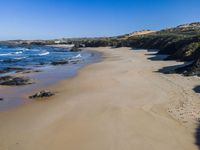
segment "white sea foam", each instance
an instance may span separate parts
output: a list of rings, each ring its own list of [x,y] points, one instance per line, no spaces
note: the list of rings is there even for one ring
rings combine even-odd
[[[77,59],[78,58],[82,58],[82,55],[81,54],[77,54],[79,55],[72,57]]]
[[[10,53],[0,54],[0,56],[8,56],[13,55],[20,54],[24,53],[21,51],[17,51],[19,52]]]
[[[0,56],[8,56],[13,54],[11,53],[7,53],[3,54],[0,54]]]
[[[19,58],[15,58],[15,60],[21,60],[27,58],[25,57],[17,57]]]
[[[17,48],[17,50],[26,51],[30,49],[27,48]]]
[[[37,52],[41,50],[37,49],[32,49],[29,51],[32,51]]]
[[[22,51],[18,51],[18,52],[13,53],[15,54],[22,54],[24,52]]]
[[[44,52],[37,55],[42,56],[43,56],[51,54],[48,52]]]

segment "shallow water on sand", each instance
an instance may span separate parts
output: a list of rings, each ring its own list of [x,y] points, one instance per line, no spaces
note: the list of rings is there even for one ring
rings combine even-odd
[[[0,84],[0,98],[3,98],[3,101],[0,101],[0,111],[6,110],[30,101],[27,96],[27,93],[31,93],[38,90],[43,89],[48,89],[48,86],[54,85],[59,81],[74,76],[80,68],[88,64],[94,63],[100,61],[101,57],[101,54],[96,52],[86,51],[75,52],[71,52],[67,49],[59,48],[46,47],[36,53],[34,52],[26,52],[23,54],[18,54],[28,58],[17,62],[9,63],[0,65],[1,69],[8,67],[32,68],[33,69],[42,70],[39,72],[28,74],[22,74],[22,76],[28,77],[34,81],[34,84],[27,85],[23,86],[13,86],[15,87],[1,86]],[[51,62],[55,61],[59,61],[62,60],[78,60],[78,63],[72,63],[64,65],[60,65],[56,66],[51,65]],[[19,57],[15,49],[15,52],[13,52],[13,56],[6,57],[5,55],[0,56],[0,60],[15,59]],[[35,51],[36,47],[30,51]],[[6,54],[6,52],[2,52],[1,54]],[[7,54],[12,52],[7,51]],[[26,48],[25,51],[29,51]],[[0,74],[3,75],[5,74]]]

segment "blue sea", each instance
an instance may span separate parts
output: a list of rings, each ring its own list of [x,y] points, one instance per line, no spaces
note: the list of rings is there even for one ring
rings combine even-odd
[[[44,89],[48,89],[49,86],[53,85],[62,80],[75,76],[78,70],[84,66],[88,64],[94,63],[100,61],[101,57],[100,53],[85,50],[81,51],[73,52],[66,48],[60,48],[45,46],[41,46],[33,45],[28,47],[13,47],[2,45],[0,47],[0,76],[5,76],[9,75],[14,76],[19,73],[16,68],[24,69],[39,70],[39,72],[26,73],[20,72],[21,75],[30,79],[34,81],[34,83],[29,85],[19,86],[13,86],[9,87],[0,85],[0,98],[3,98],[4,100],[0,102],[0,111],[7,110],[5,109],[11,108],[30,101],[27,97],[23,97],[29,93],[33,93],[39,90]],[[56,61],[64,61],[73,62],[67,64],[55,66],[51,63]],[[13,69],[7,69],[9,68],[15,68]]]
[[[21,47],[12,47],[3,45],[1,46],[0,47],[0,71],[2,71],[6,69],[7,68],[17,67],[20,68],[31,68],[38,67],[51,64],[51,62],[58,61],[72,60],[79,59],[86,59],[91,56],[89,53],[79,52],[71,52],[70,49],[64,48],[60,48],[44,46],[29,46],[29,48]]]

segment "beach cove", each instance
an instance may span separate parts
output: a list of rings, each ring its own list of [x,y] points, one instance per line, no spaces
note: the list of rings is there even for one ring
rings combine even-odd
[[[176,74],[163,74],[162,70],[171,67],[182,64],[181,62],[169,61],[164,61],[155,55],[156,52],[145,50],[133,50],[130,48],[115,48],[103,47],[99,48],[86,48],[89,50],[102,53],[103,60],[94,64],[87,65],[79,70],[76,76],[63,80],[56,84],[47,88],[57,92],[56,96],[44,100],[34,101],[0,113],[0,149],[19,150],[42,150],[46,149],[51,150],[63,149],[84,150],[92,149],[99,150],[131,150],[135,149],[144,150],[148,149],[159,150],[184,150],[198,150],[198,140],[196,136],[199,109],[200,105],[198,101],[200,97],[199,94],[194,92],[194,87],[200,84],[200,80],[196,77],[186,77]]]

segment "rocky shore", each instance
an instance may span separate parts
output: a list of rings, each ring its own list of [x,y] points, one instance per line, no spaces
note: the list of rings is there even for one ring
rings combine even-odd
[[[27,97],[32,96],[36,98],[30,103],[25,104],[10,110],[0,113],[0,120],[3,120],[0,124],[0,143],[1,149],[29,150],[42,149],[54,150],[59,149],[74,149],[78,150],[99,149],[124,149],[124,147],[131,150],[136,149],[145,150],[149,149],[158,150],[162,149],[167,150],[198,150],[199,139],[197,137],[199,129],[196,125],[200,117],[199,94],[195,92],[199,88],[195,88],[200,82],[198,78],[192,77],[185,77],[178,74],[163,74],[157,70],[171,66],[183,64],[181,62],[171,61],[163,61],[161,58],[153,61],[152,57],[158,57],[155,51],[143,50],[131,50],[131,48],[104,48],[86,48],[88,49],[103,53],[104,58],[101,62],[84,67],[78,73],[76,77],[65,80],[47,88],[38,89],[26,95]],[[51,95],[50,91],[57,94],[55,96],[43,97]],[[43,89],[50,89],[44,92]],[[3,104],[6,99],[0,102]]]
[[[0,42],[6,44],[13,46],[16,45],[22,45],[28,47],[33,44],[42,45],[53,45],[58,44],[58,45],[62,44],[67,45],[75,45],[71,49],[71,51],[77,51],[83,47],[99,47],[110,46],[114,48],[121,47],[128,47],[140,49],[156,49],[161,50],[157,53],[162,54],[166,54],[170,56],[166,60],[188,61],[192,61],[193,64],[178,70],[177,73],[182,73],[185,75],[200,75],[199,67],[200,68],[199,62],[200,60],[200,25],[199,21],[194,23],[186,24],[177,26],[177,27],[165,29],[158,31],[145,30],[141,31],[113,37],[86,38],[67,38],[51,40],[24,41],[20,40]]]
[[[56,95],[52,92],[47,90],[43,90],[39,92],[38,92],[35,94],[31,96],[28,97],[31,99],[36,99],[50,97]]]
[[[19,86],[31,84],[34,82],[31,82],[31,80],[27,78],[23,77],[19,77],[7,76],[2,76],[4,77],[0,77],[0,85],[7,86]]]
[[[47,90],[49,86],[53,85],[67,78],[73,77],[77,74],[78,70],[87,65],[99,61],[101,57],[100,53],[85,50],[83,51],[80,49],[76,50],[76,51],[68,49],[67,45],[53,45],[44,47],[51,50],[53,46],[53,53],[61,53],[65,55],[58,59],[54,59],[48,58],[48,63],[40,64],[35,66],[23,65],[20,66],[11,64],[14,62],[8,62],[1,68],[0,73],[0,87],[1,91],[0,96],[0,112],[8,109],[13,108],[23,103],[27,103],[33,100],[43,98],[48,98],[56,94]],[[25,53],[30,50],[20,46],[19,49],[25,49]],[[66,57],[69,53],[70,57]],[[40,46],[39,49],[40,51]]]

